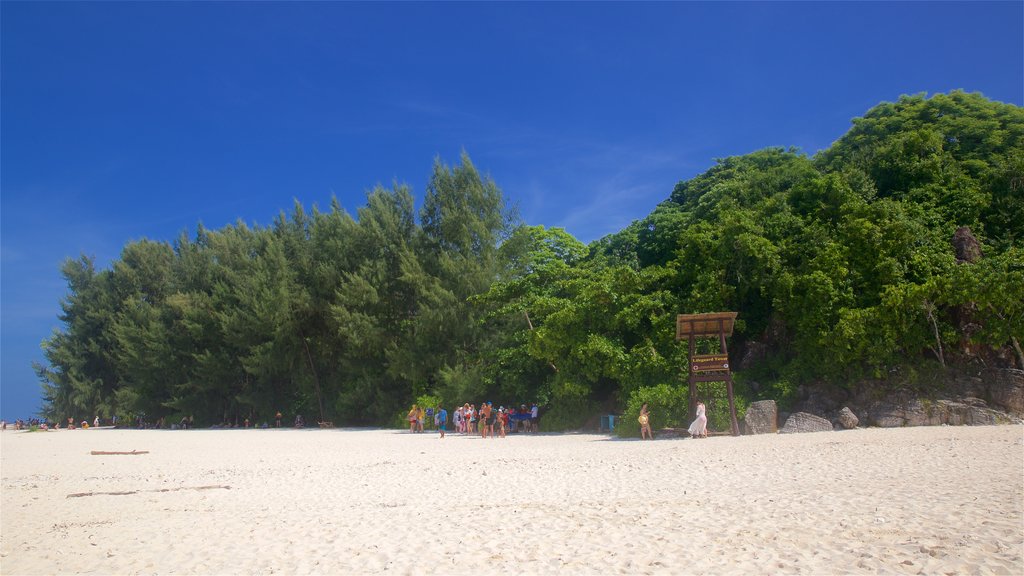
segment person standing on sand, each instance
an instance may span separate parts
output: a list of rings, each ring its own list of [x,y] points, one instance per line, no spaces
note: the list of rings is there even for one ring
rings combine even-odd
[[[648,409],[648,403],[643,403],[639,415],[638,420],[640,424],[642,440],[646,438],[653,439],[653,435],[650,424],[650,415]]]
[[[494,429],[497,417],[497,411],[493,408],[493,404],[490,402],[488,402],[488,412],[486,428],[487,428],[487,436],[493,439],[495,435]]]
[[[482,403],[480,420],[481,422],[481,430],[483,438],[487,438],[490,436],[494,421],[492,411],[492,407],[490,402]]]
[[[440,433],[440,438],[444,438],[446,433],[446,424],[448,416],[447,412],[442,406],[438,406],[436,410],[437,426]]]
[[[418,413],[418,407],[414,404],[410,410],[407,415],[407,419],[409,423],[410,428],[409,429],[410,433],[416,433],[416,421]]]
[[[688,430],[692,438],[706,438],[707,434],[706,423],[707,425],[706,409],[704,403],[698,399],[697,403],[696,414],[696,418],[690,426]]]

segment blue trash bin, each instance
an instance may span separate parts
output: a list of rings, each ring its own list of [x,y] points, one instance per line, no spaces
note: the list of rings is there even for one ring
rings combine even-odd
[[[615,423],[615,415],[608,414],[610,415],[602,415],[600,418],[599,431],[604,431],[613,432]]]

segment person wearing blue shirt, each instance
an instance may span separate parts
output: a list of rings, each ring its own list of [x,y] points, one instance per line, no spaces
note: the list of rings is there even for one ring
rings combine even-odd
[[[444,439],[446,432],[446,424],[448,415],[446,410],[442,407],[438,407],[436,412],[437,424],[438,428],[440,432],[440,437]]]

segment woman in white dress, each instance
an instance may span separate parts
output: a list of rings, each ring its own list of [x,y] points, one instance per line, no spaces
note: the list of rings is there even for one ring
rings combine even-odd
[[[707,421],[705,405],[702,401],[698,400],[696,411],[696,418],[690,426],[688,430],[692,438],[707,438],[707,431],[706,427]]]

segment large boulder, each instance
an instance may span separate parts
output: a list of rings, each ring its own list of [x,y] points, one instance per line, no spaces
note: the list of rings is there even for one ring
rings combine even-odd
[[[833,425],[827,419],[804,412],[798,412],[791,415],[786,421],[779,433],[801,433],[810,432],[833,431]]]
[[[952,239],[952,243],[956,256],[957,262],[966,262],[971,263],[976,262],[981,259],[982,255],[980,242],[973,235],[969,227],[961,227],[956,230]]]
[[[847,407],[843,407],[838,414],[837,420],[841,427],[845,429],[853,429],[857,427],[859,423],[859,420],[855,414]]]
[[[747,434],[767,434],[778,432],[777,423],[777,406],[775,400],[764,400],[751,403],[748,407],[744,418]]]
[[[1024,370],[1012,369],[993,369],[984,372],[984,380],[989,384],[988,391],[993,403],[1005,409],[1012,414],[1018,416],[1024,416]]]

